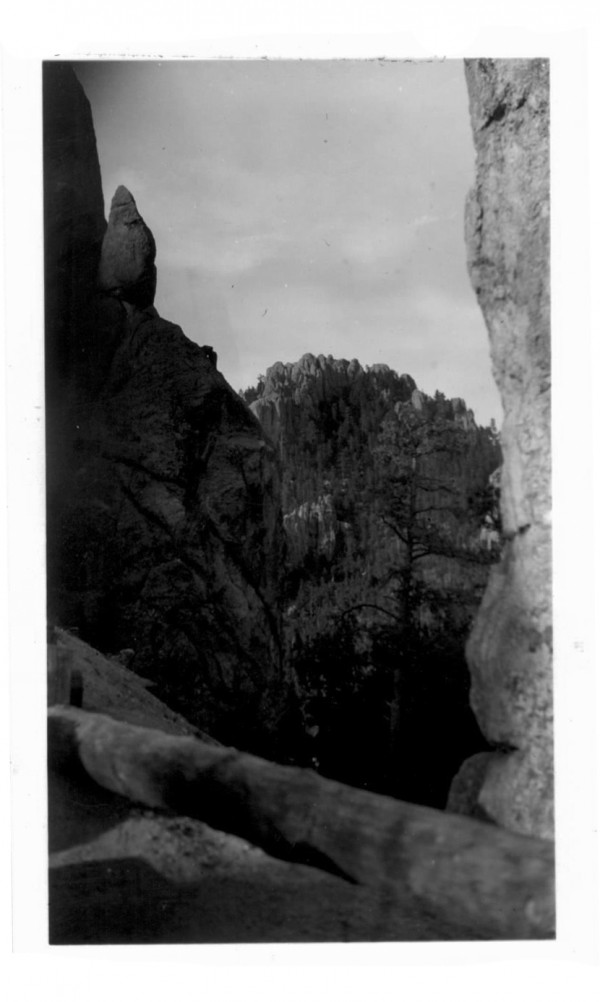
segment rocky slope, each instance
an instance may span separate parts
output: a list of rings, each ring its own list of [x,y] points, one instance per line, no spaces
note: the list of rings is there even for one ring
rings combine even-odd
[[[494,570],[468,646],[473,706],[486,737],[512,751],[491,760],[478,798],[483,809],[501,824],[519,831],[551,837],[553,832],[552,666],[552,621],[550,499],[551,474],[550,431],[549,174],[549,63],[544,59],[467,60],[466,72],[477,161],[476,182],[467,206],[466,231],[470,273],[489,331],[495,379],[502,395],[505,417],[503,428],[502,519],[508,541],[501,564]]]
[[[274,858],[252,843],[187,816],[142,807],[91,782],[82,769],[58,767],[51,757],[49,775],[49,939],[52,944],[216,943],[461,940],[482,938],[481,929],[449,923],[411,900],[404,901],[375,888],[357,885],[319,869]],[[61,630],[55,639],[82,676],[82,709],[173,735],[193,735],[210,740],[148,691],[148,682],[112,658],[104,657],[80,639]]]
[[[223,740],[265,754],[276,754],[289,704],[289,687],[282,658],[279,600],[279,578],[284,544],[276,456],[255,418],[218,372],[214,351],[191,343],[178,327],[160,318],[152,303],[155,288],[154,241],[129,191],[118,188],[106,226],[92,120],[88,103],[70,67],[48,63],[44,77],[45,137],[45,200],[49,618],[56,624],[73,628],[102,651],[133,648],[132,669],[158,682],[160,692],[194,723]]]

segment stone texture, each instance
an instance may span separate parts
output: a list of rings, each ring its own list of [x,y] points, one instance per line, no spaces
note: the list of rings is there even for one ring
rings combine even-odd
[[[153,235],[139,213],[133,195],[123,186],[119,186],[113,196],[107,228],[103,239],[97,281],[99,289],[125,301],[144,308],[153,304],[156,287],[156,269],[155,264],[156,248]]]
[[[499,753],[484,751],[471,756],[464,762],[452,781],[448,795],[446,808],[449,812],[469,816],[486,821],[491,820],[479,802],[479,796],[486,776],[493,761],[498,758]]]
[[[501,498],[503,528],[507,540],[502,561],[493,571],[466,650],[472,677],[471,703],[488,741],[508,752],[491,763],[479,794],[479,804],[498,823],[521,832],[553,837],[552,655],[551,537],[550,528],[550,319],[549,290],[549,74],[547,60],[467,60],[466,73],[476,157],[476,181],[467,203],[466,230],[469,273],[488,327],[494,375],[501,393],[504,411]]]
[[[283,539],[279,503],[279,480],[274,456],[250,413],[199,348],[151,308],[133,313],[103,391],[94,406],[79,414],[71,480],[59,524],[60,622],[79,626],[84,636],[104,650],[133,647],[132,669],[159,682],[159,690],[197,725],[223,739],[258,748],[261,729],[276,733],[285,704],[279,633],[278,589]]]
[[[227,742],[276,757],[285,738],[290,689],[281,655],[279,587],[284,542],[277,461],[255,418],[217,370],[215,350],[191,343],[177,326],[161,319],[152,305],[141,308],[130,293],[143,279],[151,258],[141,255],[142,268],[125,274],[118,254],[112,259],[126,289],[121,299],[96,289],[101,246],[105,225],[91,110],[74,74],[67,66],[50,64],[45,69],[44,100],[47,116],[45,134],[47,441],[48,610],[52,623],[79,630],[81,637],[104,652],[132,648],[131,668],[158,684],[155,692],[202,729]],[[119,196],[119,212],[131,215],[134,230],[140,230],[132,200]],[[138,243],[151,246],[146,230]]]
[[[408,374],[396,375],[388,365],[379,363],[364,369],[358,360],[334,359],[332,355],[325,356],[306,353],[295,363],[277,362],[268,369],[264,381],[259,384],[260,395],[251,405],[252,412],[256,415],[269,438],[284,451],[286,435],[295,439],[312,435],[311,424],[317,426],[322,420],[321,405],[354,389],[358,382],[377,384],[382,392],[393,385],[396,400],[407,401],[417,391],[414,379]]]
[[[318,554],[325,556],[327,560],[333,560],[338,539],[340,533],[351,529],[350,525],[341,521],[337,516],[334,498],[332,494],[323,494],[314,500],[305,502],[284,515],[284,526],[290,539],[293,540],[297,537],[307,536],[310,540],[310,548]]]

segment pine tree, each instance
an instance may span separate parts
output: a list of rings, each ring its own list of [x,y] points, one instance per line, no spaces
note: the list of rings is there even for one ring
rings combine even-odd
[[[453,471],[460,467],[460,458],[468,448],[468,436],[456,422],[447,417],[427,417],[408,404],[396,406],[395,416],[384,423],[376,453],[378,476],[373,499],[380,520],[400,545],[399,565],[389,573],[395,580],[395,610],[398,655],[392,671],[389,710],[389,782],[392,787],[398,763],[398,743],[407,690],[414,688],[411,677],[420,670],[421,636],[420,614],[423,604],[424,588],[418,572],[420,562],[429,557],[442,557],[454,560],[488,562],[490,557],[462,544],[458,531],[460,522],[469,517],[468,502]]]

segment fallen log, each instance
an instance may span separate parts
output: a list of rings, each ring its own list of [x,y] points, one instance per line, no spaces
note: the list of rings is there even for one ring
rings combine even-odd
[[[410,903],[464,928],[476,930],[477,938],[542,939],[554,936],[554,843],[516,834],[479,821],[369,793],[322,778],[311,770],[277,765],[245,753],[118,722],[110,718],[71,707],[56,706],[49,709],[49,761],[52,769],[82,768],[98,785],[151,808],[166,809],[204,821],[211,826],[243,837],[278,857],[320,867],[355,883],[370,886],[402,901],[404,908]]]

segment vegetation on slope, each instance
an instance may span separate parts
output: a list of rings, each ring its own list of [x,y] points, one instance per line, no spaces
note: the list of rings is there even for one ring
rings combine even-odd
[[[489,477],[502,461],[495,429],[478,427],[462,401],[420,394],[412,378],[380,365],[364,370],[358,363],[306,355],[296,366],[276,364],[244,397],[278,447],[283,469],[282,488],[288,555],[285,583],[287,652],[299,683],[306,738],[303,755],[325,774],[355,785],[441,807],[451,780],[463,758],[486,747],[468,705],[468,676],[463,653],[469,626],[484,589],[489,566],[498,554],[497,496]]]

